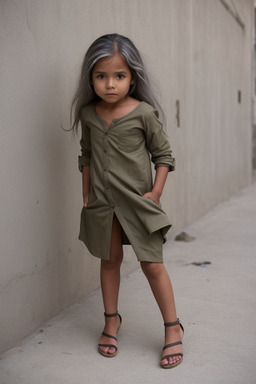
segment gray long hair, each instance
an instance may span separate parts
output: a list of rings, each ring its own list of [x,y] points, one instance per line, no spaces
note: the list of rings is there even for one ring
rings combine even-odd
[[[132,75],[135,80],[134,84],[132,85],[128,95],[142,101],[144,101],[151,105],[158,110],[161,119],[165,124],[165,115],[160,105],[156,99],[150,85],[149,79],[144,67],[143,61],[139,52],[130,39],[124,36],[117,34],[107,34],[96,39],[91,45],[87,51],[84,58],[78,87],[73,99],[71,107],[71,119],[74,112],[72,128],[77,131],[79,124],[81,112],[82,108],[91,102],[100,100],[91,85],[92,73],[95,64],[101,59],[112,56],[117,52],[122,55],[131,71]]]

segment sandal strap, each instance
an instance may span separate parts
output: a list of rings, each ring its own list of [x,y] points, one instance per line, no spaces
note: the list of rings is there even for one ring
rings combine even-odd
[[[106,336],[106,337],[114,339],[116,342],[117,340],[118,339],[114,336],[108,334],[104,332],[102,332],[102,335]]]
[[[118,349],[115,345],[111,344],[98,344],[99,347],[105,347],[114,348],[116,352]]]
[[[119,315],[118,310],[117,312],[112,314],[108,314],[104,312],[104,316],[108,318],[119,316],[120,322],[120,327],[122,323],[122,318],[120,314]],[[119,326],[118,330],[120,328]]]
[[[183,357],[183,353],[174,353],[176,354],[172,354],[164,356],[161,360],[161,361],[165,359],[168,359],[170,357],[180,356]]]
[[[163,348],[163,350],[169,348],[174,347],[172,346],[180,345],[181,344],[182,346],[182,341],[178,341],[170,344],[165,345]]]
[[[164,323],[164,326],[167,327],[175,326],[179,324],[180,324],[180,322],[178,318],[177,321],[168,323]]]
[[[113,317],[115,317],[119,315],[118,310],[117,312],[110,314],[108,314],[104,312],[104,316],[108,318]]]
[[[179,320],[178,318],[177,321],[169,323],[164,323],[165,328],[166,327],[170,327],[175,326],[179,324],[184,334],[184,329],[182,325]]]

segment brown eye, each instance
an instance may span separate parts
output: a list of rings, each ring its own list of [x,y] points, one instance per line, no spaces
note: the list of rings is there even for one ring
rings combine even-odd
[[[104,79],[105,77],[105,75],[101,74],[97,76],[97,79]]]

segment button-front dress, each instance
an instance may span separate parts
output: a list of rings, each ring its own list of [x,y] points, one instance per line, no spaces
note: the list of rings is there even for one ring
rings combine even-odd
[[[81,115],[82,132],[81,145],[81,155],[78,159],[80,172],[84,166],[90,166],[90,188],[88,204],[82,209],[81,216],[79,239],[85,244],[92,255],[101,259],[110,260],[110,243],[113,218],[115,214],[122,227],[122,244],[131,244],[137,257],[138,261],[163,262],[162,249],[165,235],[171,226],[168,217],[161,207],[152,200],[143,196],[146,192],[150,192],[153,187],[151,160],[155,166],[167,166],[171,172],[175,169],[175,162],[167,137],[158,118],[158,112],[151,106],[145,102],[141,102],[136,108],[126,115],[112,121],[109,128],[104,120],[99,117],[95,111],[95,103],[91,103],[83,108]]]

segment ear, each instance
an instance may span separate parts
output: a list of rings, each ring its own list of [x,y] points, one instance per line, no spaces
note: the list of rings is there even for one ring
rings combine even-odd
[[[136,74],[134,71],[131,71],[131,74],[132,76],[130,85],[134,85],[135,84],[137,75]]]

